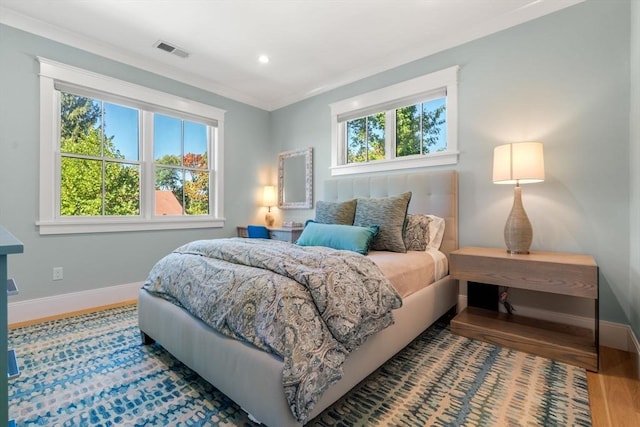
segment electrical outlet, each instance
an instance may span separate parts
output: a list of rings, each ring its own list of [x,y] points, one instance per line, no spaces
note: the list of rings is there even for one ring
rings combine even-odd
[[[52,276],[52,280],[56,281],[64,279],[63,278],[63,267],[54,267],[53,270]]]

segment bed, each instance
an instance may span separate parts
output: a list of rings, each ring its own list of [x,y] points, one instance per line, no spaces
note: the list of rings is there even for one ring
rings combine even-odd
[[[219,333],[181,307],[142,288],[139,294],[139,326],[145,343],[157,342],[172,354],[237,403],[255,420],[269,426],[298,426],[302,423],[293,414],[283,390],[283,360],[250,344],[230,338]],[[349,354],[342,367],[344,373],[340,379],[330,385],[305,417],[306,422],[311,420],[408,344],[440,317],[456,306],[458,295],[458,284],[445,273],[444,277],[403,297],[401,308],[393,310],[394,324],[368,337],[365,342]],[[364,177],[333,178],[326,181],[322,201],[337,202],[358,198],[380,198],[411,192],[408,214],[428,213],[442,218],[446,224],[440,248],[445,268],[449,253],[458,248],[457,175],[454,170]],[[373,250],[370,258],[383,260],[396,255]],[[403,273],[396,268],[396,281],[403,281]]]

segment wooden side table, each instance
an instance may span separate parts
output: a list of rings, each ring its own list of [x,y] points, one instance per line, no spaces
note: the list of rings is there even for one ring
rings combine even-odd
[[[271,227],[267,227],[269,231],[270,237],[271,239],[285,241],[292,243],[296,242],[302,233],[303,227],[283,227],[279,228]],[[238,237],[248,237],[247,230],[247,226],[237,226],[237,233]]]
[[[597,372],[599,364],[599,346],[598,267],[593,257],[587,255],[547,252],[534,252],[524,255],[511,255],[505,249],[470,247],[465,247],[452,252],[450,256],[450,270],[451,278],[548,293],[567,295],[594,300],[594,330],[543,320],[471,307],[467,307],[452,320],[451,329],[454,333],[575,365]]]

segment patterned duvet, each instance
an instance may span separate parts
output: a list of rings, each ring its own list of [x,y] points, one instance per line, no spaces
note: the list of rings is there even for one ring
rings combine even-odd
[[[320,247],[301,247],[285,242],[272,240],[231,238],[197,241],[184,245],[162,259],[153,267],[143,287],[149,292],[178,304],[219,332],[230,337],[248,342],[263,350],[280,356],[284,360],[283,379],[284,391],[293,414],[300,423],[306,422],[310,411],[328,386],[341,378],[343,364],[349,352],[355,349],[370,336],[393,323],[391,311],[403,305],[401,298],[376,265],[368,258],[356,253]]]

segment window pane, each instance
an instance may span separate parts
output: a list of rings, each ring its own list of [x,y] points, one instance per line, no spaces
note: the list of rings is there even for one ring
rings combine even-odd
[[[183,215],[183,170],[175,168],[156,167],[155,174],[156,179],[155,190],[155,215]]]
[[[385,158],[385,113],[379,113],[374,115],[373,115],[366,118],[367,122],[367,139],[368,147],[367,145],[368,152],[367,161],[377,160]]]
[[[136,216],[140,214],[140,170],[138,165],[130,165],[121,163],[109,162],[105,162],[105,215],[130,216]]]
[[[446,120],[446,98],[440,98],[422,104],[423,124],[423,153],[429,153],[446,151],[447,147]]]
[[[207,153],[207,126],[205,125],[188,121],[184,121],[184,147],[185,159],[184,166],[196,166],[188,164],[186,157],[191,154],[195,156],[195,162],[199,165],[196,167],[206,168],[208,156]]]
[[[419,104],[396,109],[396,156],[399,157],[418,154],[421,154],[421,134],[420,130],[421,122],[421,113],[420,104]]]
[[[347,163],[351,163],[366,162],[366,118],[362,118],[360,119],[352,120],[347,122]]]
[[[209,212],[209,174],[206,172],[200,172],[186,171],[185,176],[184,192],[185,194],[185,210],[188,215],[207,215]]]
[[[133,160],[139,160],[139,125],[138,110],[114,104],[104,103],[104,116],[103,116],[105,140],[105,147],[104,156],[106,157]]]
[[[169,165],[181,165],[182,149],[182,120],[175,118],[166,116],[159,114],[154,114],[154,158],[156,162]]]
[[[102,215],[102,162],[98,160],[92,160],[61,157],[61,175],[60,216],[91,216]]]
[[[102,142],[101,121],[102,111],[101,102],[94,99],[61,92],[60,137],[60,150],[64,153],[73,153],[94,156],[98,157],[102,156]]]
[[[347,163],[355,163],[381,159],[385,159],[385,114],[382,112],[370,116],[358,119],[347,121],[346,127],[347,131]]]

